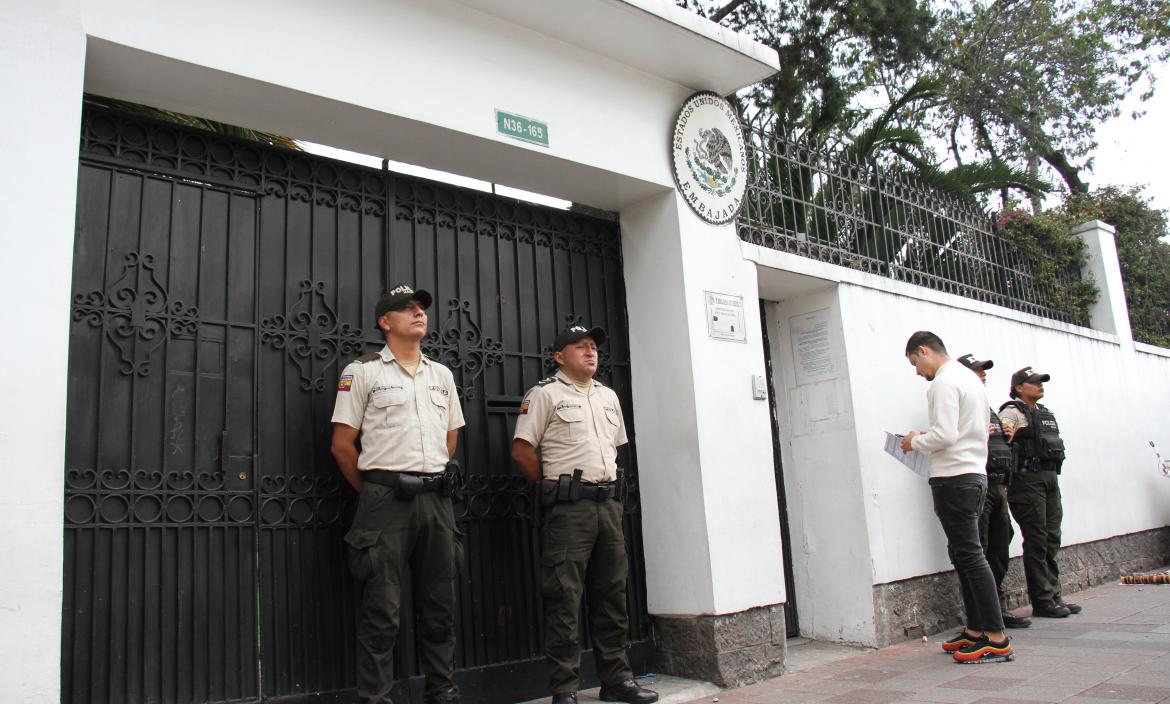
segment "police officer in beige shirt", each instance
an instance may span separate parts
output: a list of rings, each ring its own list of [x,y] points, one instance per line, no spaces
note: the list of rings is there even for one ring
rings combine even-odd
[[[427,309],[433,299],[428,292],[400,284],[384,294],[375,306],[375,320],[387,343],[380,352],[364,355],[347,366],[340,377],[333,419],[332,452],[345,479],[361,494],[352,527],[346,536],[351,573],[364,585],[357,634],[357,691],[361,702],[392,704],[393,648],[398,634],[403,575],[409,565],[413,580],[413,600],[417,622],[417,649],[425,680],[426,704],[457,704],[461,697],[454,683],[456,532],[451,496],[455,481],[445,469],[455,450],[459,430],[465,423],[450,369],[421,355],[420,342],[427,332]],[[361,451],[355,445],[360,435]]]
[[[627,558],[623,528],[623,508],[617,492],[617,448],[628,443],[619,401],[615,392],[592,379],[597,370],[597,347],[607,339],[603,329],[574,326],[563,330],[553,342],[554,358],[561,370],[529,390],[521,404],[511,454],[527,480],[540,484],[544,516],[541,564],[546,656],[553,670],[549,681],[553,704],[574,704],[580,683],[580,648],[577,618],[583,591],[588,600],[594,657],[602,683],[600,700],[639,703],[657,701],[659,695],[636,684],[625,651],[628,628],[626,606]]]

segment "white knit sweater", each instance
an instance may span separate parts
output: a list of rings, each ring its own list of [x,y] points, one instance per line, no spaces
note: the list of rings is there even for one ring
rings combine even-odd
[[[949,477],[964,474],[985,472],[990,414],[985,388],[975,373],[953,360],[949,360],[938,369],[927,393],[930,428],[925,434],[914,436],[911,442],[912,449],[930,454],[930,478]]]

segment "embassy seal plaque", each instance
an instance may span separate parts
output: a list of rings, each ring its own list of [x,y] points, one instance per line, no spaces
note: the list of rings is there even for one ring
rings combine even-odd
[[[715,93],[704,91],[692,95],[684,102],[676,120],[671,146],[674,178],[679,191],[696,214],[709,223],[719,225],[731,222],[737,215],[746,190],[747,170],[747,147],[735,112],[727,100]]]

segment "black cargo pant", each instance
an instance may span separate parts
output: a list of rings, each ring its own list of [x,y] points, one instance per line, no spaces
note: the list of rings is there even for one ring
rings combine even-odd
[[[1001,608],[1007,610],[1002,585],[1010,564],[1009,546],[1014,534],[1009,513],[1008,498],[1008,488],[1002,481],[989,477],[986,497],[980,519],[980,539],[986,559],[994,577]]]
[[[580,684],[580,644],[578,620],[582,590],[586,593],[595,664],[602,683],[611,684],[633,678],[625,651],[628,627],[626,592],[628,566],[623,529],[623,508],[621,502],[584,500],[574,503],[558,503],[546,508],[543,532],[542,581],[546,657],[551,666],[550,689],[552,693],[576,692]]]
[[[425,680],[425,692],[429,696],[453,686],[455,631],[455,579],[458,550],[452,500],[435,493],[422,493],[409,500],[396,497],[394,489],[366,481],[363,485],[352,528],[346,535],[351,573],[364,585],[357,630],[357,691],[360,701],[372,704],[391,704],[390,694],[394,679],[394,646],[398,635],[403,576],[408,565],[411,571],[413,603],[417,627],[417,649]]]
[[[995,582],[979,541],[979,521],[986,494],[986,475],[971,473],[950,477],[931,478],[929,482],[932,492],[934,508],[948,541],[947,550],[958,577],[966,616],[966,626],[973,631],[1001,631],[1003,627],[1002,614],[996,593]]]
[[[1062,503],[1057,474],[1052,469],[1015,473],[1009,492],[1009,503],[1012,514],[1020,528],[1023,538],[1023,561],[1028,593],[1033,607],[1046,607],[1061,601],[1061,586],[1057,557],[1061,544]]]

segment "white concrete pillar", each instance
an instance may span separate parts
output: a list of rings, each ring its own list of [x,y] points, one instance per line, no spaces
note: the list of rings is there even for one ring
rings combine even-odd
[[[0,649],[5,661],[0,670],[0,693],[23,702],[59,702],[62,577],[63,478],[68,338],[78,150],[85,47],[78,0],[45,0],[25,3],[0,15],[0,90],[5,99],[0,115],[0,194],[0,299],[0,330],[5,331],[0,357],[6,403],[0,406],[0,520]]]
[[[1133,343],[1131,324],[1116,247],[1114,226],[1099,220],[1093,220],[1081,224],[1073,228],[1069,233],[1082,239],[1087,245],[1088,259],[1082,271],[1093,278],[1100,292],[1100,296],[1090,311],[1090,327],[1100,331],[1115,334],[1124,348],[1132,349]]]
[[[673,190],[621,211],[621,219],[631,347],[631,362],[649,611],[658,618],[664,671],[687,671],[715,681],[734,682],[745,667],[761,674],[777,667],[776,635],[783,644],[782,617],[777,615],[785,596],[768,401],[752,399],[752,375],[765,375],[755,265],[742,259],[734,226],[711,227],[695,216]],[[709,335],[706,292],[742,298],[744,341],[718,339]],[[714,633],[706,661],[691,659],[682,650]]]

